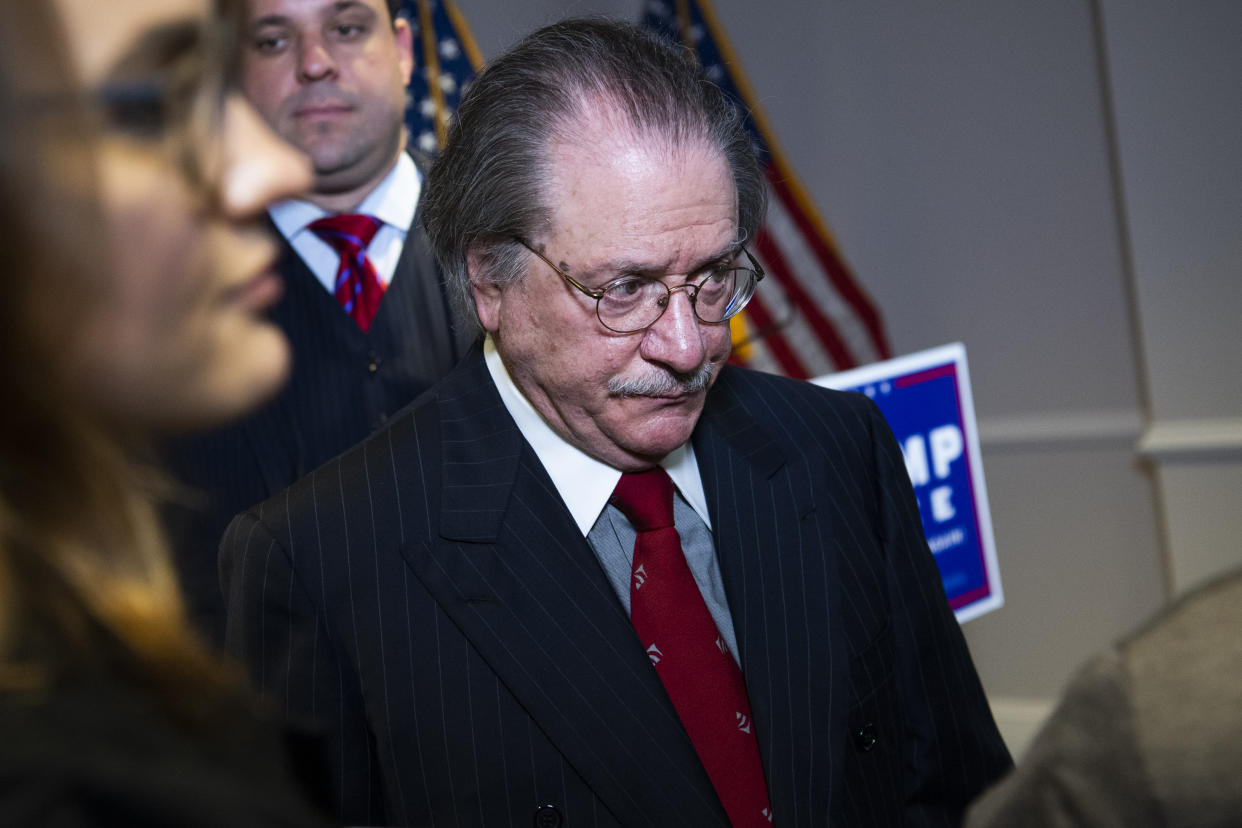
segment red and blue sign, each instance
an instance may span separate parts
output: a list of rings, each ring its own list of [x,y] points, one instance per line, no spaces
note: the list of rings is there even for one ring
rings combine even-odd
[[[813,380],[826,387],[863,392],[877,403],[900,445],[920,509],[926,539],[938,565],[949,602],[961,622],[1000,607],[1003,603],[964,345],[957,343]]]

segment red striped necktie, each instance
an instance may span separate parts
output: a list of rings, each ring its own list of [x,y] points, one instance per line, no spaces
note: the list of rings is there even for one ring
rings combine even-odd
[[[733,826],[768,826],[773,820],[743,677],[718,631],[686,560],[673,519],[673,483],[664,470],[658,467],[645,472],[623,474],[610,500],[637,530],[631,584],[631,620],[701,760]]]
[[[338,252],[339,264],[334,287],[334,293],[339,304],[364,332],[368,331],[377,312],[385,289],[380,283],[374,267],[365,251],[383,222],[373,216],[357,214],[338,214],[319,219],[309,224],[308,228]]]

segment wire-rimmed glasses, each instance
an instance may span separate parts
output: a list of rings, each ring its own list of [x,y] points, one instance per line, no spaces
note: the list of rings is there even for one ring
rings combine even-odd
[[[670,287],[658,279],[635,275],[624,275],[597,288],[590,288],[577,281],[523,239],[515,237],[516,241],[554,270],[571,286],[595,300],[597,317],[606,328],[617,333],[632,333],[646,329],[659,319],[670,304],[673,292],[685,291],[695,315],[703,323],[716,324],[726,321],[741,312],[754,294],[757,284],[765,275],[763,268],[747,250],[741,249],[752,267],[713,267],[698,283],[688,283]]]

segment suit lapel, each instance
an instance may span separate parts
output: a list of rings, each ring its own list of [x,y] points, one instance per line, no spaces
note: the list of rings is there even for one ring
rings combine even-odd
[[[847,712],[846,685],[848,659],[839,636],[836,563],[829,534],[828,504],[803,458],[791,455],[747,413],[730,384],[739,377],[727,370],[711,394],[693,441],[712,518],[714,537],[739,649],[776,822],[821,824],[826,820],[832,785],[840,760]]]
[[[441,396],[440,427],[443,452],[439,539],[404,550],[411,567],[462,632],[622,825],[667,823],[670,813],[692,825],[728,825],[724,813],[667,696],[608,581],[546,473],[507,414],[477,349]]]

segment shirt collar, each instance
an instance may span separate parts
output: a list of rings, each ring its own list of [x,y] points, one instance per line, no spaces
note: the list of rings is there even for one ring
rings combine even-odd
[[[409,154],[403,151],[386,177],[371,191],[354,212],[374,216],[404,234],[411,226],[421,190],[421,175]],[[272,205],[269,210],[272,221],[287,239],[302,231],[312,222],[327,215],[327,211],[307,201],[300,199],[290,199]]]
[[[599,517],[621,476],[620,471],[590,456],[561,437],[542,418],[510,378],[492,339],[489,335],[484,341],[484,355],[487,368],[508,412],[548,473],[584,537]],[[710,529],[711,524],[700,474],[691,444],[687,441],[664,458],[660,464],[669,474],[681,495]]]

